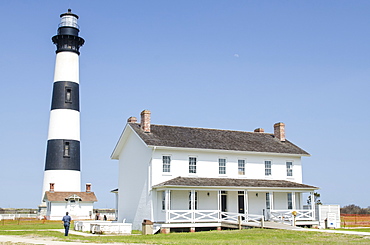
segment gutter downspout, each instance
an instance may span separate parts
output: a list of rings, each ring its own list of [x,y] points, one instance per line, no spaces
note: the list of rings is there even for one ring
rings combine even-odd
[[[156,148],[156,146],[154,146],[152,150],[151,159],[150,157],[149,165],[148,178],[149,182],[148,189],[148,196],[150,196],[150,207],[151,205],[150,212],[151,220],[153,221],[154,216],[154,212],[153,199],[154,198],[152,188],[152,164],[153,156],[155,152]]]

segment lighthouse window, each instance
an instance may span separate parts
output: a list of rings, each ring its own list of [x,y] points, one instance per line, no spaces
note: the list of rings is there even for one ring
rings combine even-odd
[[[72,103],[72,89],[70,87],[66,87],[65,90],[65,102],[68,103]]]
[[[64,151],[63,156],[66,157],[70,157],[70,142],[64,142]]]

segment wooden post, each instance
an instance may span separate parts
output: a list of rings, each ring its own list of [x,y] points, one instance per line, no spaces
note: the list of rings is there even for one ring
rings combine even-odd
[[[292,213],[293,217],[293,226],[296,226],[296,219],[297,211],[293,211]]]
[[[242,228],[242,218],[239,214],[238,216],[238,229],[241,230]]]
[[[264,215],[262,215],[261,224],[261,228],[264,228],[264,217],[265,219]]]

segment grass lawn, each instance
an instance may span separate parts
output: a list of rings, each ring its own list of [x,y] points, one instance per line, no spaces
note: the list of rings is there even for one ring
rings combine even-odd
[[[335,229],[337,230],[352,231],[366,232],[370,232],[370,228],[362,228],[354,229],[356,228],[352,228],[348,229]]]
[[[65,241],[73,241],[97,243],[112,243],[116,242],[129,243],[162,244],[226,244],[230,245],[243,244],[349,244],[370,244],[370,238],[365,238],[361,236],[315,232],[288,231],[284,230],[250,229],[238,231],[239,230],[214,231],[190,233],[177,233],[150,235],[103,236],[86,237],[77,235],[71,235],[65,238],[63,233],[55,231],[39,231],[34,229],[51,229],[53,228],[62,229],[62,222],[48,222],[41,224],[16,224],[0,225],[0,235],[16,235],[31,236],[37,238],[42,238]],[[8,230],[25,230],[23,231],[6,231]]]
[[[1,220],[0,223],[0,231],[3,230],[27,230],[48,229],[61,229],[63,228],[62,223],[62,221],[52,221],[32,220]]]

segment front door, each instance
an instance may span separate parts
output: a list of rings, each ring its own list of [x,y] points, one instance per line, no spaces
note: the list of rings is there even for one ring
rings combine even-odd
[[[221,211],[223,212],[227,212],[227,193],[226,191],[222,191],[221,194]]]
[[[245,213],[245,205],[244,192],[242,191],[238,191],[238,213],[243,214]]]
[[[227,192],[225,191],[221,191],[221,212],[227,212]],[[221,215],[221,218],[224,219],[226,218],[226,215]]]

